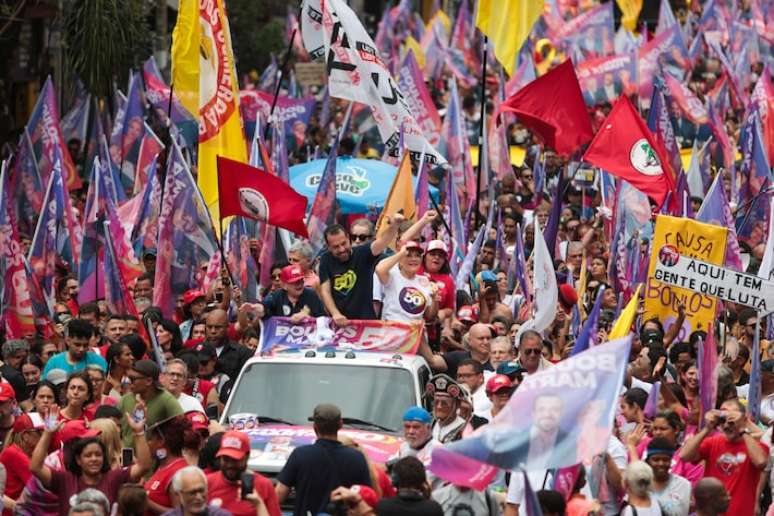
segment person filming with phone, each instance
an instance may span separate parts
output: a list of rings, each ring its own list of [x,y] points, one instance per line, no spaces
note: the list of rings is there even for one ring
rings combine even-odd
[[[680,453],[680,459],[694,463],[705,461],[704,477],[715,477],[723,483],[732,499],[727,514],[754,514],[756,499],[752,494],[756,492],[760,476],[767,464],[769,455],[768,447],[755,438],[759,431],[747,416],[745,407],[735,398],[722,403],[719,410],[710,410],[705,417],[706,424],[703,429],[691,438],[687,439]],[[712,435],[717,429],[720,433]]]
[[[280,516],[281,512],[272,482],[260,474],[247,471],[247,464],[250,453],[250,441],[246,433],[234,431],[229,431],[223,434],[220,447],[216,455],[220,466],[220,471],[207,475],[208,501],[211,505],[228,511],[235,516]]]

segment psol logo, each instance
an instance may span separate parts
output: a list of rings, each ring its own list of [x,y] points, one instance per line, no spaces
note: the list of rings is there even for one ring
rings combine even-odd
[[[361,197],[371,186],[371,182],[366,176],[366,170],[361,167],[351,165],[347,165],[343,171],[337,171],[336,176],[336,190],[339,195],[343,194],[355,197]],[[322,173],[315,173],[308,176],[305,181],[305,186],[316,189],[321,181]]]
[[[659,251],[658,258],[661,264],[667,267],[671,267],[675,266],[678,262],[680,257],[679,253],[676,247],[672,245],[663,245]]]

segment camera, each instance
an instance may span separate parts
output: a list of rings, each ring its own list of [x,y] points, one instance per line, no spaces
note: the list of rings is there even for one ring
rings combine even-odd
[[[718,425],[722,426],[726,423],[727,419],[727,414],[723,411],[722,411],[718,414],[717,419]]]

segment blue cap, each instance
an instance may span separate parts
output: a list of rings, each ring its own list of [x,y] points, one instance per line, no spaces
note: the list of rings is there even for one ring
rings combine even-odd
[[[423,408],[418,406],[413,406],[406,410],[403,416],[403,421],[415,421],[420,422],[424,424],[430,424],[432,420],[431,414]]]
[[[489,270],[484,270],[479,273],[479,277],[482,282],[496,282],[497,278],[495,273]]]

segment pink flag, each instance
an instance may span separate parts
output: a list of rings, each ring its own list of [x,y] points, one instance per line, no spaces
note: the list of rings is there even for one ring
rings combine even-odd
[[[718,358],[717,349],[714,340],[714,327],[710,324],[707,330],[707,335],[705,340],[700,342],[698,348],[699,374],[699,391],[701,407],[701,416],[700,421],[703,427],[704,416],[707,412],[715,408],[717,392],[717,378],[716,369],[718,365]]]
[[[414,116],[418,125],[431,145],[435,146],[439,144],[442,125],[441,119],[424,82],[424,78],[414,56],[413,51],[409,50],[399,68],[398,86],[409,106],[411,112]]]
[[[669,74],[664,74],[664,81],[670,93],[671,99],[675,101],[685,117],[695,124],[706,124],[708,120],[707,110],[700,100],[696,96],[686,85]]]

